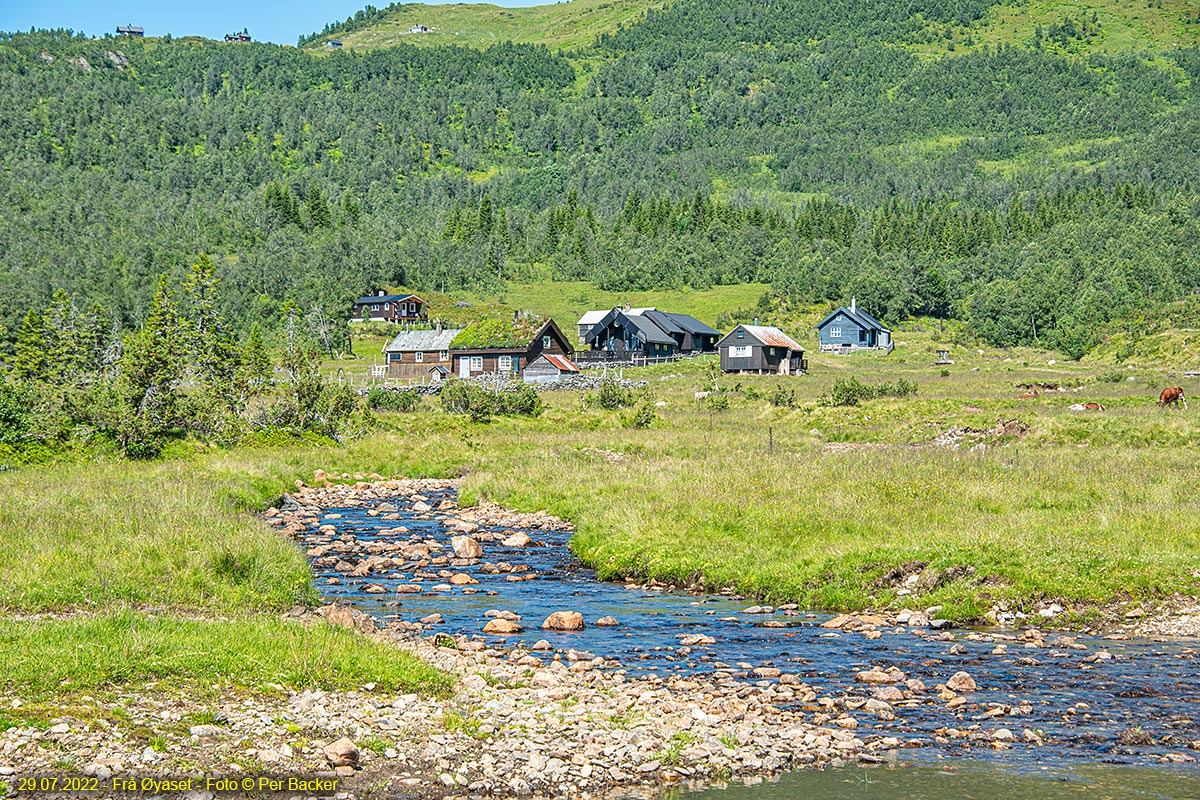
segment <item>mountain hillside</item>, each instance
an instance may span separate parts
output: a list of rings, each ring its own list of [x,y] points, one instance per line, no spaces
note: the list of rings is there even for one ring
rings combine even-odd
[[[984,46],[1021,45],[1064,54],[1114,53],[1124,51],[1162,52],[1176,46],[1200,45],[1200,8],[1191,0],[1031,0],[1009,3],[972,2],[949,5],[950,14],[931,13],[920,5],[894,7],[913,21],[913,31],[896,40],[924,55],[965,54]],[[326,49],[328,39],[339,39],[345,48],[368,49],[407,44],[422,46],[454,44],[481,48],[502,42],[544,44],[553,48],[576,48],[593,43],[598,36],[638,22],[646,11],[672,4],[657,0],[574,0],[525,8],[504,8],[489,4],[463,3],[448,5],[398,3],[379,10],[370,6],[344,21],[332,23],[323,31],[302,38],[302,45],[313,50]],[[756,6],[765,18],[786,16],[790,9],[786,3],[737,2],[726,8],[683,2],[713,24],[722,27]],[[409,33],[420,26],[427,27],[427,32]]]
[[[508,8],[482,3],[436,4],[398,4],[327,26],[326,31],[303,38],[301,44],[311,50],[329,49],[327,42],[331,39],[341,40],[343,48],[362,50],[394,46],[401,44],[419,46],[457,45],[481,48],[504,42],[542,44],[552,48],[577,48],[592,43],[599,35],[637,21],[648,8],[660,6],[662,0],[574,0],[567,2],[519,8]]]
[[[16,338],[29,309],[45,307],[59,288],[81,309],[101,305],[122,329],[138,324],[162,273],[177,280],[206,252],[225,286],[226,315],[240,328],[277,332],[296,305],[323,330],[347,315],[351,299],[382,285],[489,297],[530,282],[587,282],[608,295],[769,284],[755,307],[729,308],[726,320],[786,316],[789,308],[857,300],[888,323],[916,315],[959,320],[967,334],[997,345],[1051,345],[1075,357],[1200,289],[1200,48],[1184,45],[1196,27],[1173,0],[1069,12],[1076,23],[1041,24],[1066,6],[1029,4],[1009,40],[982,41],[1020,10],[983,0],[912,0],[904,5],[866,0],[677,0],[566,49],[511,42],[487,47],[395,46],[334,51],[163,38],[155,41],[88,39],[50,30],[0,36],[0,357]],[[394,6],[328,29],[344,41],[399,13]],[[1110,13],[1137,24],[1155,49],[1123,49]],[[573,3],[542,9],[559,15],[590,7]]]

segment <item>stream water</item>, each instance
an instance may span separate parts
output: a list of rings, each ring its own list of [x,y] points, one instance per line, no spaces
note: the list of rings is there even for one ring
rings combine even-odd
[[[1170,753],[1189,753],[1188,742],[1200,739],[1200,640],[1103,640],[1080,635],[1075,640],[1087,649],[1023,648],[1020,642],[1009,642],[1009,654],[993,654],[994,641],[969,641],[960,628],[955,642],[927,640],[928,629],[884,628],[879,639],[821,628],[827,614],[746,614],[751,602],[728,597],[641,589],[599,580],[568,552],[568,532],[529,531],[540,546],[507,549],[497,541],[485,544],[484,561],[526,565],[537,578],[514,583],[504,574],[484,574],[479,565],[451,568],[479,580],[472,593],[428,579],[421,594],[394,594],[395,585],[414,581],[410,573],[368,578],[388,590],[383,594],[364,594],[364,581],[345,578],[336,586],[322,580],[337,574],[316,568],[317,584],[328,599],[346,600],[380,618],[414,620],[437,612],[445,619],[435,630],[480,636],[489,608],[516,612],[528,630],[523,635],[489,638],[508,647],[545,638],[559,651],[575,650],[618,660],[629,673],[692,673],[723,669],[743,675],[752,667],[773,666],[803,678],[820,696],[869,695],[869,688],[855,682],[855,673],[874,665],[895,666],[932,687],[964,669],[979,683],[971,701],[1029,707],[1023,716],[958,719],[938,703],[897,710],[894,722],[859,713],[860,731],[932,742],[935,729],[979,725],[985,730],[1007,727],[1019,736],[1024,728],[1041,731],[1052,745],[995,749],[955,739],[902,753],[904,761],[930,765],[915,771],[864,770],[848,774],[869,776],[868,780],[804,773],[750,789],[757,800],[788,797],[992,797],[988,786],[1012,778],[1012,768],[1043,789],[1024,796],[1042,798],[1077,797],[1097,780],[1066,771],[1067,780],[1048,780],[1029,770],[1109,767],[1111,775],[1132,775]],[[370,506],[328,509],[322,522],[363,542],[394,539],[391,529],[404,526],[403,541],[415,535],[449,546],[450,532],[440,520],[402,511],[400,520],[369,516]],[[1200,797],[1200,769],[1186,765],[1151,767],[1137,792],[1085,796]],[[541,621],[554,610],[581,611],[589,627],[575,634],[540,631]],[[715,638],[714,644],[682,648],[678,637],[699,632]],[[1121,743],[1120,734],[1131,729],[1150,734],[1153,744]],[[870,786],[894,785],[903,780],[904,792],[874,794]],[[603,615],[616,617],[621,625],[607,629],[590,624]],[[977,769],[944,775],[939,761]],[[1154,782],[1162,780],[1180,788],[1154,795]],[[747,789],[730,789],[720,797],[740,798]],[[951,644],[965,645],[966,653],[950,655]],[[1112,658],[1088,663],[1099,650]],[[448,495],[429,495],[435,508]],[[763,627],[769,619],[789,627]],[[981,629],[981,634],[1020,633]],[[1190,795],[1181,793],[1183,785],[1195,786]]]

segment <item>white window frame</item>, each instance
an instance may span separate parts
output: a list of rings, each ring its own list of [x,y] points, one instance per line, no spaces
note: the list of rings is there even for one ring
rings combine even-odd
[[[439,361],[446,362],[450,360],[449,350],[440,350],[439,353]]]
[[[504,355],[498,357],[498,370],[502,372],[508,371],[512,371],[513,367],[513,363],[512,356]]]
[[[424,351],[417,351],[415,354],[415,361],[418,363],[424,363]]]
[[[544,335],[542,339],[542,345],[543,349],[547,349],[551,347],[552,336],[548,335]]]
[[[473,371],[476,370],[483,370],[483,360],[482,356],[470,356],[469,368]]]
[[[830,336],[833,338],[840,338],[842,334],[842,329],[839,325],[838,327],[830,327]]]
[[[746,346],[729,346],[729,358],[748,358],[752,357],[753,346],[748,345]]]

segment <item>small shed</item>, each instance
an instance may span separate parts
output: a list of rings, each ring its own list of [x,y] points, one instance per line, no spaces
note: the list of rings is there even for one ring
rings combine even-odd
[[[777,327],[753,325],[739,325],[718,343],[722,371],[728,373],[748,373],[790,375],[803,374],[807,371],[808,365],[804,357],[805,349]]]
[[[852,298],[851,307],[839,307],[816,325],[821,351],[845,354],[861,350],[892,350],[891,330],[856,305],[856,300]]]
[[[584,342],[588,334],[596,324],[600,322],[610,312],[606,310],[593,310],[583,314],[577,322],[578,338],[581,343]]]
[[[535,384],[554,383],[572,375],[579,374],[579,368],[565,356],[549,353],[544,353],[528,364],[523,373],[523,379],[525,383]]]

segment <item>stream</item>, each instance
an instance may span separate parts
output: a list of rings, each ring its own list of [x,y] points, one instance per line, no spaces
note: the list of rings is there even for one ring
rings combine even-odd
[[[1080,634],[1074,637],[1080,649],[1049,647],[1026,649],[1020,641],[1007,641],[1008,653],[996,654],[994,636],[1017,636],[1021,630],[979,629],[976,641],[963,629],[953,629],[954,641],[937,640],[935,630],[882,627],[880,638],[819,627],[831,614],[796,612],[745,613],[753,601],[603,582],[569,553],[567,531],[527,530],[537,545],[522,548],[501,546],[499,539],[516,529],[482,529],[499,537],[484,544],[484,558],[470,566],[424,568],[427,575],[443,569],[470,574],[479,584],[459,588],[438,577],[424,579],[421,594],[395,594],[395,586],[416,581],[411,571],[357,579],[313,565],[317,585],[327,600],[347,602],[386,621],[440,614],[444,621],[427,631],[472,635],[507,648],[546,638],[557,652],[575,651],[618,661],[631,674],[705,673],[723,669],[751,681],[750,669],[767,666],[798,676],[821,696],[870,696],[871,687],[855,682],[856,673],[874,666],[898,668],[932,688],[963,669],[979,684],[971,702],[1020,708],[1019,715],[992,718],[970,713],[961,718],[937,702],[897,708],[894,721],[859,713],[860,731],[923,741],[926,746],[900,750],[900,762],[918,765],[908,770],[799,771],[773,783],[709,791],[712,800],[754,795],[755,800],[789,797],[993,797],[1018,795],[991,790],[1004,784],[1011,791],[1015,774],[1035,788],[1017,793],[1026,798],[1121,797],[1200,797],[1200,772],[1195,763],[1169,764],[1190,757],[1189,743],[1200,738],[1200,640],[1105,640]],[[370,515],[375,502],[359,507],[326,509],[321,522],[337,532],[309,542],[332,541],[348,533],[360,542],[426,540],[439,542],[449,553],[452,532],[434,515],[414,514],[401,499],[399,515]],[[1018,740],[1000,749],[946,735],[944,729],[975,726],[988,730],[1010,728]],[[492,608],[517,613],[527,630],[521,635],[484,637],[481,631]],[[587,623],[586,630],[569,633],[540,630],[542,619],[555,610],[580,611]],[[486,574],[482,564],[503,561],[518,569],[516,573]],[[682,647],[680,637],[694,633],[713,637],[714,643]],[[1036,730],[1049,744],[1031,747],[1020,741],[1024,729]],[[596,627],[593,622],[604,615],[617,618],[617,627]],[[428,496],[431,506],[456,497],[449,491]],[[364,593],[366,583],[383,585],[384,593]],[[1106,785],[1114,792],[1124,785],[1128,793],[1087,792]],[[533,574],[533,580],[512,581],[508,576]],[[967,648],[952,656],[951,645]],[[1048,779],[1042,770],[1059,771]]]

